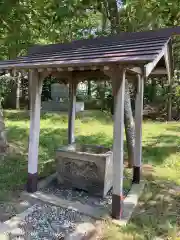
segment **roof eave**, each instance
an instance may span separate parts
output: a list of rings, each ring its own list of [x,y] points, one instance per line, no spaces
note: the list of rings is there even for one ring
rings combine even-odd
[[[137,59],[131,60],[125,59],[121,61],[117,60],[113,58],[109,58],[108,60],[101,60],[101,58],[98,62],[96,59],[89,61],[72,61],[68,63],[58,62],[52,62],[36,63],[32,64],[28,63],[7,64],[0,65],[0,70],[22,69],[28,69],[47,68],[49,67],[54,68],[61,68],[73,67],[94,66],[98,66],[112,64],[117,64],[121,65],[121,64],[127,67],[130,65],[138,66],[142,66],[143,64],[147,64],[149,61],[146,59]]]
[[[149,63],[144,66],[145,76],[146,78],[150,76],[153,71],[156,67],[159,61],[164,57],[165,61],[165,66],[167,73],[170,79],[171,77],[172,70],[170,66],[171,66],[172,52],[169,51],[169,44],[171,40],[171,38],[169,38],[168,41],[167,41],[162,49],[153,61]],[[161,75],[160,72],[159,75]]]

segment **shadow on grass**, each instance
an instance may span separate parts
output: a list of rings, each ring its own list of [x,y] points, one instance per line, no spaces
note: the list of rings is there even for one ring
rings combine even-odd
[[[27,176],[28,154],[28,146],[29,130],[25,128],[22,128],[15,126],[8,128],[7,132],[7,136],[9,140],[10,150],[4,161],[0,163],[0,189],[8,190],[22,188],[26,182]],[[56,168],[54,158],[55,160],[55,151],[58,147],[62,145],[67,144],[67,129],[57,129],[52,131],[51,129],[42,129],[40,133],[39,156],[39,174],[41,178],[49,175],[55,172]]]
[[[112,123],[112,116],[108,112],[94,111],[87,110],[87,111],[76,113],[76,119],[78,119],[82,121],[82,123],[86,123],[92,121],[97,121],[101,123],[102,124]],[[4,117],[8,119],[10,121],[18,121],[18,120],[22,121],[26,121],[30,119],[30,111],[26,110],[19,111],[13,110],[5,110],[4,113]],[[43,112],[42,110],[41,115],[41,119],[45,120],[46,119],[50,119],[52,123],[53,122],[66,123],[68,122],[68,113],[64,112]]]
[[[159,135],[161,136],[153,137],[150,139],[154,141],[150,144],[143,147],[143,159],[145,163],[149,163],[156,164],[160,165],[161,164],[172,154],[176,153],[180,151],[179,146],[180,142],[180,138],[179,136],[171,135]]]
[[[173,189],[173,183],[166,181],[166,176],[162,179],[155,175],[150,175],[146,177],[149,180],[138,207],[134,214],[130,223],[126,228],[116,228],[115,233],[113,230],[113,236],[105,239],[111,240],[120,239],[145,239],[150,240],[154,239],[154,236],[162,236],[163,239],[167,239],[167,235],[171,235],[176,234],[176,230],[175,223],[180,213],[178,212],[180,208],[180,197]],[[27,155],[29,131],[25,126],[24,128],[11,126],[8,130],[8,141],[16,146],[16,153],[9,156],[2,162],[0,164],[0,190],[15,189],[20,189],[26,183],[27,173]],[[67,128],[62,128],[53,130],[49,128],[41,130],[40,135],[39,160],[39,169],[40,177],[44,177],[55,171],[54,157],[55,153],[55,149],[62,145],[67,144]],[[163,164],[170,155],[179,151],[178,146],[180,139],[176,136],[167,134],[149,138],[152,143],[143,147],[144,162],[151,162],[158,165]],[[76,141],[85,144],[92,144],[103,145],[107,147],[112,147],[112,137],[110,137],[104,133],[99,133],[88,136],[80,134],[76,136]],[[58,120],[60,122],[58,113],[55,117],[53,113],[53,118]],[[177,128],[171,127],[169,125],[169,129],[177,132]],[[49,114],[43,116],[43,118],[51,118]],[[130,238],[125,238],[124,235],[131,235]],[[17,120],[17,113],[13,120]],[[63,121],[66,121],[66,115]],[[22,117],[23,121],[26,118]]]
[[[108,136],[107,134],[103,133],[96,133],[98,134],[88,135],[89,136],[82,135],[78,135],[76,138],[76,142],[82,144],[86,144],[101,145],[108,148],[112,149],[113,143],[113,138]],[[127,151],[126,140],[124,140],[124,158],[126,159],[128,158]]]
[[[180,133],[180,127],[178,123],[178,126],[173,125],[175,126],[167,126],[166,130],[171,131],[175,131],[176,133]]]
[[[180,138],[178,136],[170,135],[163,135],[159,136],[150,138],[153,142],[149,145],[147,145],[143,146],[143,162],[146,163],[151,163],[156,165],[160,165],[164,163],[168,157],[172,156],[170,155],[180,151],[179,146],[180,142]],[[109,147],[112,148],[113,141],[112,137],[110,137],[107,135],[103,133],[99,133],[92,135],[88,136],[82,135],[77,136],[76,141],[79,143],[87,144],[91,144],[104,145],[105,147]],[[125,156],[127,156],[126,140],[125,142],[124,140],[124,148]]]
[[[14,144],[16,148],[15,153],[7,157],[6,164],[2,165],[0,170],[1,176],[0,187],[2,187],[4,181],[4,187],[17,186],[22,185],[25,181],[27,174],[27,159],[28,145],[29,131],[26,127],[22,128],[15,126],[10,126],[7,132],[7,135],[10,143]],[[42,129],[40,133],[39,158],[39,171],[40,177],[44,177],[54,172],[55,170],[55,150],[59,147],[63,145],[67,144],[67,128],[53,129],[48,128],[46,129]],[[146,162],[158,165],[162,164],[170,155],[179,151],[177,143],[179,142],[179,138],[177,136],[169,135],[164,135],[152,138],[154,142],[149,145],[143,146],[143,156],[144,162]],[[100,133],[96,134],[89,135],[76,135],[76,142],[84,144],[92,144],[103,145],[106,147],[112,147],[112,137],[110,137],[104,133]],[[127,155],[126,150],[126,144],[124,141],[125,151],[125,155]]]
[[[24,110],[26,111],[11,110],[4,110],[3,113],[5,118],[6,118],[11,121],[25,120],[29,120],[29,111]]]
[[[10,145],[14,149],[12,149],[10,154],[6,157],[5,161],[1,164],[0,169],[1,178],[0,183],[0,188],[7,189],[13,188],[17,188],[23,186],[26,182],[27,174],[28,144],[29,134],[29,130],[25,127],[10,126],[7,131],[7,135]],[[40,130],[39,155],[39,174],[40,178],[45,177],[55,172],[56,167],[55,164],[55,153],[56,149],[63,145],[67,144],[67,128],[53,129],[48,128]],[[83,144],[92,144],[103,145],[107,147],[112,147],[112,139],[103,133],[93,135],[88,136],[78,135],[76,137],[76,142]]]
[[[101,124],[109,124],[111,123],[112,125],[112,115],[110,113],[103,111],[98,111],[100,110],[94,111],[94,110],[92,111],[88,110],[83,112],[77,113],[76,118],[76,119],[80,119],[82,123],[86,123],[92,121],[96,121],[100,123]]]
[[[85,144],[102,145],[106,147],[112,148],[112,137],[110,137],[107,135],[103,133],[97,133],[99,134],[89,135],[91,136],[87,135],[89,136],[82,135],[78,135],[76,138],[76,142],[78,143]]]
[[[178,193],[177,187],[171,182],[162,180],[156,176],[151,178],[151,179],[147,184],[145,188],[142,196],[137,207],[134,212],[130,222],[127,226],[122,228],[113,226],[109,228],[110,230],[105,231],[105,235],[104,239],[110,240],[125,239],[143,239],[151,240],[157,237],[161,237],[161,239],[177,239],[178,231],[178,218],[180,215],[180,196]]]
[[[30,119],[30,111],[11,111],[5,110],[4,113],[4,117],[10,121],[29,121]],[[41,120],[43,120],[50,119],[52,123],[53,122],[66,123],[68,122],[68,118],[67,113],[59,112],[60,113],[52,112],[41,112]]]

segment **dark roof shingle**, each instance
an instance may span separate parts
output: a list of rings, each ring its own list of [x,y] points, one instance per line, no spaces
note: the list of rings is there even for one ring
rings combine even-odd
[[[64,67],[81,65],[80,66],[86,65],[101,64],[107,64],[111,62],[123,63],[132,64],[145,64],[154,60],[162,50],[164,46],[168,43],[169,39],[173,33],[180,32],[180,27],[175,28],[161,29],[158,31],[138,32],[134,33],[122,33],[116,36],[104,37],[93,39],[75,41],[71,43],[61,44],[52,44],[44,46],[36,46],[30,49],[28,56],[18,57],[17,59],[0,62],[0,69],[13,68],[18,68],[49,67]]]

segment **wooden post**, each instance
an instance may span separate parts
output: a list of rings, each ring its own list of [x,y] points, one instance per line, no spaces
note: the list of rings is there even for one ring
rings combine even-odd
[[[68,124],[68,144],[71,144],[75,142],[75,124],[76,108],[76,84],[75,79],[73,82],[72,78],[69,84],[69,107]]]
[[[143,111],[143,104],[144,86],[144,77],[141,77],[139,74],[138,77],[138,84],[136,96],[135,109],[135,160],[133,168],[133,183],[140,183],[141,168],[142,156],[142,129]]]
[[[30,104],[31,108],[30,117],[30,129],[29,142],[28,163],[28,176],[27,187],[27,191],[32,193],[33,192],[37,191],[38,173],[38,152],[39,142],[40,124],[40,120],[41,100],[41,96],[43,80],[44,79],[40,78],[40,74],[36,71],[31,71],[29,74],[30,100],[31,102]]]
[[[115,99],[114,123],[113,142],[113,184],[112,205],[112,217],[118,220],[121,216],[122,211],[123,191],[123,168],[124,170],[123,161],[123,150],[124,128],[124,103],[125,81],[125,70],[124,68],[122,72],[120,70],[116,72],[112,75],[113,89],[114,87],[113,92]],[[120,80],[119,78],[121,72],[122,74],[122,78]]]

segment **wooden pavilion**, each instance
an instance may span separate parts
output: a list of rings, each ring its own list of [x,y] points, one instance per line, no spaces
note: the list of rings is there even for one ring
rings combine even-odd
[[[180,27],[172,28],[160,29],[156,31],[151,31],[131,33],[122,33],[118,35],[87,40],[81,40],[66,44],[54,44],[43,46],[36,46],[30,49],[28,55],[20,57],[14,60],[9,60],[0,62],[0,70],[13,72],[18,71],[26,71],[29,75],[30,97],[31,104],[30,125],[28,162],[28,169],[27,192],[34,192],[37,190],[38,174],[38,154],[40,127],[40,119],[41,97],[43,79],[50,74],[60,78],[66,79],[70,87],[70,100],[68,130],[68,140],[70,144],[75,141],[74,134],[76,91],[76,86],[79,81],[90,76],[107,76],[112,80],[113,94],[115,98],[114,131],[113,146],[113,184],[112,207],[112,216],[119,219],[121,211],[123,184],[123,155],[124,101],[125,79],[129,77],[133,78],[138,83],[138,87],[136,96],[135,113],[135,161],[133,164],[133,182],[138,184],[140,180],[142,153],[142,122],[144,81],[151,75],[166,75],[169,83],[171,84],[173,72],[172,40],[172,36],[180,33]]]

